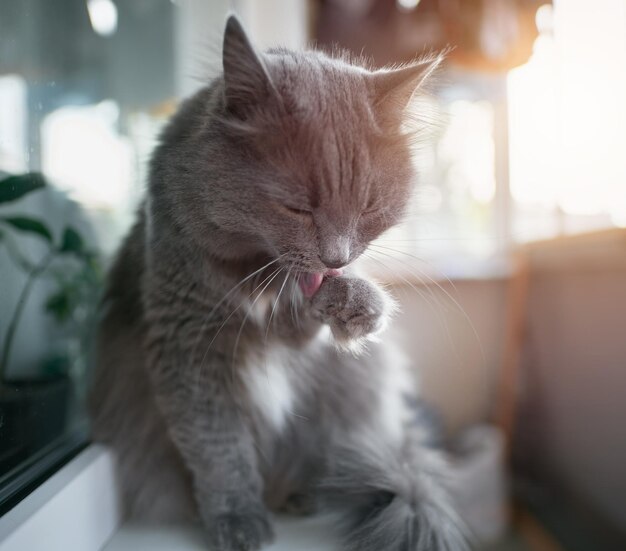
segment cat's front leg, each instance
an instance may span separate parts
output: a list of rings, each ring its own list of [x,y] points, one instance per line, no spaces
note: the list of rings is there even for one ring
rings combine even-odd
[[[259,509],[257,510],[232,512],[203,518],[207,529],[207,537],[210,551],[257,551],[266,543],[272,541],[274,537],[272,527],[266,511]]]
[[[323,322],[329,325],[336,340],[340,345],[349,346],[353,343],[357,343],[381,331],[386,324],[393,309],[393,301],[379,286],[367,280],[358,277],[340,276],[325,279],[317,292],[311,299],[311,305],[314,315]]]
[[[211,551],[256,551],[273,540],[274,535],[269,514],[262,500],[262,483],[257,469],[252,438],[244,426],[232,430],[213,435],[213,444],[206,443],[212,450],[211,457],[206,460],[211,462],[211,467],[204,467],[196,476],[195,491],[200,515],[206,530],[208,546]],[[239,413],[232,412],[236,417]]]
[[[213,354],[199,362],[190,362],[188,351],[193,349],[192,344],[180,338],[170,340],[159,338],[152,341],[150,347],[152,361],[150,367],[158,402],[172,438],[192,476],[194,495],[200,517],[205,527],[208,547],[211,551],[256,551],[274,538],[269,515],[262,499],[263,483],[257,467],[257,456],[252,433],[241,411],[233,383],[232,365],[228,359],[218,354]]]

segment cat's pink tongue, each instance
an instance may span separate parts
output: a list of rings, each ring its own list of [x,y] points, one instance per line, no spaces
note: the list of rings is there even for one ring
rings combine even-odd
[[[312,297],[317,292],[321,285],[323,280],[323,273],[304,273],[299,279],[299,285],[303,293],[307,297]]]
[[[341,275],[342,271],[337,269],[331,269],[333,270],[328,270],[324,273],[319,272],[317,273],[306,273],[300,276],[298,283],[303,293],[307,297],[312,297],[319,289],[323,281],[324,277],[336,277]]]

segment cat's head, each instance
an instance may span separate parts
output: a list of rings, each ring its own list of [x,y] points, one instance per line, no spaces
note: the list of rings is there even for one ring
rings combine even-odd
[[[233,233],[274,257],[282,255],[280,263],[299,273],[320,274],[345,266],[362,254],[369,242],[400,220],[408,201],[414,178],[414,169],[411,157],[411,137],[405,126],[407,109],[415,92],[441,61],[440,57],[429,58],[400,68],[372,71],[339,57],[332,57],[317,51],[295,52],[279,49],[261,53],[254,48],[237,19],[230,16],[226,25],[223,47],[223,78],[220,82],[218,108],[213,112],[212,125],[216,126],[222,149],[218,161],[229,167],[221,183],[212,183],[211,220],[216,227]]]

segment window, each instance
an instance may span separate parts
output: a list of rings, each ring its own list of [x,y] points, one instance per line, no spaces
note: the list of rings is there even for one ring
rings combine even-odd
[[[87,443],[88,431],[85,403],[92,357],[97,305],[107,261],[133,217],[145,179],[145,162],[159,129],[172,110],[178,85],[175,40],[177,25],[183,16],[170,0],[126,2],[107,0],[72,0],[24,2],[20,0],[7,0],[0,5],[0,222],[0,508],[6,509],[52,468],[65,460]]]
[[[535,17],[538,33],[529,62],[502,74],[451,70],[443,79],[444,84],[437,95],[444,118],[435,141],[415,158],[421,175],[415,205],[407,223],[380,241],[396,259],[393,263],[418,263],[434,276],[469,276],[501,270],[500,259],[517,243],[626,225],[626,164],[624,154],[626,144],[626,3],[604,0],[591,9],[584,0],[562,1],[540,6]],[[485,270],[473,268],[483,265]]]
[[[46,475],[88,442],[88,428],[85,403],[92,361],[96,309],[106,266],[132,220],[143,193],[148,160],[160,129],[175,109],[179,98],[192,94],[212,75],[226,13],[236,7],[259,44],[271,45],[279,35],[287,46],[300,47],[306,38],[306,3],[298,2],[268,6],[250,2],[223,0],[4,0],[0,5],[0,240],[0,515]]]
[[[461,71],[452,71],[445,77],[446,85],[441,87],[434,98],[438,119],[431,138],[417,148],[414,159],[418,176],[412,205],[406,222],[382,237],[373,249],[378,251],[377,260],[370,263],[372,271],[385,278],[389,269],[406,271],[406,276],[421,279],[448,277],[483,277],[502,272],[499,256],[510,244],[508,227],[502,224],[502,212],[509,204],[501,196],[508,196],[508,173],[503,171],[507,163],[506,134],[506,80],[500,75],[476,75]],[[389,265],[383,269],[381,261]]]
[[[554,9],[549,4],[538,9],[536,21],[541,34],[536,41],[533,56],[526,65],[511,71],[508,78],[509,92],[511,190],[514,205],[513,236],[517,242],[615,226],[626,226],[626,200],[624,190],[626,179],[626,164],[623,153],[626,148],[626,5],[622,2],[600,1],[591,10],[587,2],[573,0],[556,2]]]

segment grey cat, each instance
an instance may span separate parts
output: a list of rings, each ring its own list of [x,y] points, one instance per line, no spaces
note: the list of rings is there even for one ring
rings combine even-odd
[[[404,361],[389,347],[372,341],[388,319],[393,304],[383,289],[359,276],[349,267],[373,239],[400,220],[409,197],[413,176],[409,135],[403,129],[403,113],[414,92],[440,61],[433,58],[399,69],[374,71],[318,52],[255,51],[236,18],[228,18],[223,45],[223,74],[185,103],[166,128],[152,159],[147,199],[110,272],[99,341],[99,360],[92,397],[94,436],[116,452],[125,506],[131,516],[157,521],[202,520],[209,550],[256,550],[273,538],[270,511],[323,509],[342,512],[345,550],[376,551],[463,550],[465,542],[444,490],[445,467],[437,454],[423,445],[405,398],[411,389]]]

